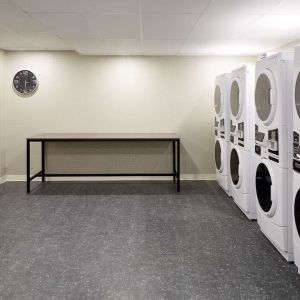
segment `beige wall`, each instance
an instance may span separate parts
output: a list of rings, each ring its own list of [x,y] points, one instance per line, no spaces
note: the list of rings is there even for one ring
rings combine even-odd
[[[182,139],[182,172],[186,174],[214,174],[213,96],[215,76],[240,66],[242,63],[254,61],[254,57],[97,57],[81,56],[71,52],[5,52],[5,111],[6,169],[7,175],[21,175],[25,173],[25,138],[39,132],[177,132]],[[167,170],[170,166],[170,148],[167,144],[150,146],[143,143],[137,147],[122,144],[114,145],[106,144],[101,146],[79,145],[53,145],[47,148],[48,157],[47,164],[49,169],[62,172],[67,170],[95,171],[99,165],[102,171],[142,171]],[[40,87],[33,97],[23,98],[16,94],[12,87],[12,80],[15,73],[22,69],[30,69],[37,75]],[[34,155],[35,169],[39,169],[37,148]]]

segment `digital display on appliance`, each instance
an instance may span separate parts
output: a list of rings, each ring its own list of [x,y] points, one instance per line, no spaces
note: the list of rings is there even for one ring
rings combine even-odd
[[[263,142],[265,135],[265,134],[261,132],[257,132],[256,135],[256,140],[260,142]]]

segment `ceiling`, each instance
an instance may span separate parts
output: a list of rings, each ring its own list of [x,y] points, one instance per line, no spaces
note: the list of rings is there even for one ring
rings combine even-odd
[[[254,55],[264,52],[273,50],[300,38],[300,0],[0,0],[0,48],[7,50],[72,50],[85,55]]]

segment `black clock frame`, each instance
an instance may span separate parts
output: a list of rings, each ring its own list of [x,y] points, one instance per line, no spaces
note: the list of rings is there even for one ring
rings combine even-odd
[[[23,96],[28,96],[33,95],[36,91],[38,87],[38,81],[36,75],[32,72],[28,70],[22,70],[18,72],[17,72],[14,77],[13,80],[13,86],[15,91],[19,94]],[[27,82],[31,85],[31,89],[27,90],[26,89],[26,80],[25,78],[25,82],[20,80],[23,77],[21,76],[26,76],[29,80],[29,82]],[[25,87],[24,85],[25,83]]]

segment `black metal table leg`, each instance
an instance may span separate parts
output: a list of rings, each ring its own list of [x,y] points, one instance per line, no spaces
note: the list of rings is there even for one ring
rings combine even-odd
[[[41,143],[41,163],[42,171],[41,169],[42,173],[42,182],[46,181],[45,180],[45,143],[43,140]]]
[[[27,193],[30,193],[30,140],[27,140],[27,147],[26,158],[27,156],[26,163],[26,170],[27,170],[26,172],[27,176],[26,180],[27,188]]]
[[[177,144],[177,192],[180,192],[180,142],[178,139]]]
[[[173,174],[174,172],[173,180],[175,183],[176,177],[176,142],[174,141],[172,142],[173,152]]]

